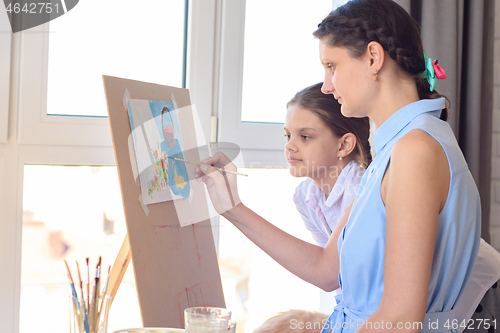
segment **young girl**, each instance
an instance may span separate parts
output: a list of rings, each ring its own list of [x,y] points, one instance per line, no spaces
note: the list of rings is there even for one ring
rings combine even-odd
[[[324,328],[324,332],[371,332],[389,330],[413,332],[456,332],[454,307],[463,294],[473,269],[480,243],[480,201],[476,187],[449,125],[441,119],[446,119],[448,109],[443,98],[429,84],[433,78],[432,66],[427,66],[417,25],[403,9],[391,0],[354,0],[332,12],[319,26],[315,34],[320,43],[320,59],[325,68],[324,93],[332,94],[342,106],[342,113],[349,117],[369,117],[377,128],[375,135],[375,158],[364,174],[354,203],[334,229],[324,249],[297,239],[276,228],[242,204],[238,197],[235,175],[213,172],[207,161],[201,168],[201,179],[205,182],[215,208],[256,244],[294,274],[326,291],[342,287],[342,297]],[[213,157],[213,165],[235,170],[235,166],[221,153]]]
[[[286,140],[285,155],[289,165],[291,175],[295,177],[309,177],[297,187],[294,197],[294,202],[304,221],[306,227],[312,234],[318,245],[325,247],[332,231],[354,199],[365,169],[371,161],[370,145],[368,140],[370,131],[368,118],[345,118],[340,111],[340,106],[332,95],[326,95],[321,92],[322,83],[318,83],[299,92],[288,102],[286,119],[284,127]]]
[[[295,177],[307,177],[297,188],[293,199],[306,227],[320,246],[325,246],[332,231],[353,200],[365,169],[371,161],[369,138],[370,128],[368,118],[345,118],[340,111],[340,106],[332,95],[326,95],[321,92],[322,82],[299,91],[287,104],[287,112],[284,127],[286,141],[285,150],[285,157],[288,161],[290,174]],[[297,331],[297,327],[291,326],[291,322],[301,323],[304,327],[303,332],[317,332],[317,328],[321,326],[329,316],[322,313],[300,310],[289,310],[273,316],[256,329],[253,333],[284,333]]]

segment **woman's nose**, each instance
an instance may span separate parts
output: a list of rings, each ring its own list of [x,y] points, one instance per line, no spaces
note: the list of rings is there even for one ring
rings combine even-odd
[[[335,89],[332,82],[333,76],[333,74],[327,69],[325,69],[324,81],[322,86],[321,90],[323,94],[333,94],[335,90]]]
[[[335,90],[333,86],[333,85],[329,79],[325,77],[324,83],[323,84],[321,90],[323,94],[333,94],[334,90]]]

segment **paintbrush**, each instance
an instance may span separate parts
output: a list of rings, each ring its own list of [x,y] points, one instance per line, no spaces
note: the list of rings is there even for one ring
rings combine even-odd
[[[66,260],[64,260],[67,270],[69,281],[70,279],[70,284],[72,292],[73,298],[73,305],[77,315],[78,313],[78,325],[80,328],[81,330],[81,325],[82,325],[80,316],[81,314],[80,308],[79,305],[78,298],[74,284],[74,281],[71,274],[69,267]]]
[[[84,324],[85,332],[89,333],[88,319],[87,314],[85,301],[83,289],[83,283],[81,277],[81,275],[79,265],[77,260],[76,262],[78,274],[79,284],[81,292],[81,297],[83,309],[84,317]]]
[[[108,269],[108,273],[105,284],[103,289],[102,296],[103,298],[101,303],[100,306],[98,313],[97,318],[100,318],[102,311],[104,305],[107,288],[109,277],[110,272],[111,268],[111,264]]]
[[[240,173],[234,171],[212,166],[212,168],[228,173],[244,176],[248,177],[248,175]],[[200,163],[193,162],[178,158],[169,156],[166,157],[174,160],[183,162],[199,166],[203,165]]]
[[[90,295],[90,276],[89,263],[89,259],[87,256],[86,260],[87,272],[87,278],[86,282],[87,288],[87,310],[90,311],[90,299],[89,301]],[[89,315],[90,317],[90,313],[89,311]],[[90,321],[90,318],[89,319]]]
[[[96,275],[94,283],[93,298],[93,303],[91,307],[92,311],[91,316],[93,317],[93,321],[91,326],[96,333],[99,323],[98,311],[99,309],[99,300],[100,292],[99,294],[100,284],[101,262],[102,259],[100,255],[96,268]]]

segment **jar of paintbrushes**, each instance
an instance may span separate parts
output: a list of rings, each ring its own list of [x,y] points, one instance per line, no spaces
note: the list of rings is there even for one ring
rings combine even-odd
[[[89,267],[89,258],[86,258],[87,268],[84,272],[83,279],[78,262],[76,262],[78,279],[74,280],[67,262],[65,260],[72,293],[69,297],[69,305],[70,333],[107,333],[108,319],[109,310],[111,303],[111,297],[106,294],[107,285],[109,274],[109,269],[107,279],[101,279],[101,258],[100,256],[94,273],[91,278]]]

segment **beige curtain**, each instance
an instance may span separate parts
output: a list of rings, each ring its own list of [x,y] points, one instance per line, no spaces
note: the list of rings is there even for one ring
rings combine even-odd
[[[480,192],[482,207],[482,236],[486,241],[490,241],[489,228],[490,206],[491,166],[492,118],[493,102],[493,71],[494,17],[495,9],[493,0],[395,0],[419,22],[425,51],[428,56],[438,60],[447,75],[447,79],[438,81],[436,89],[448,97],[451,103],[451,112],[448,120],[456,136]]]

